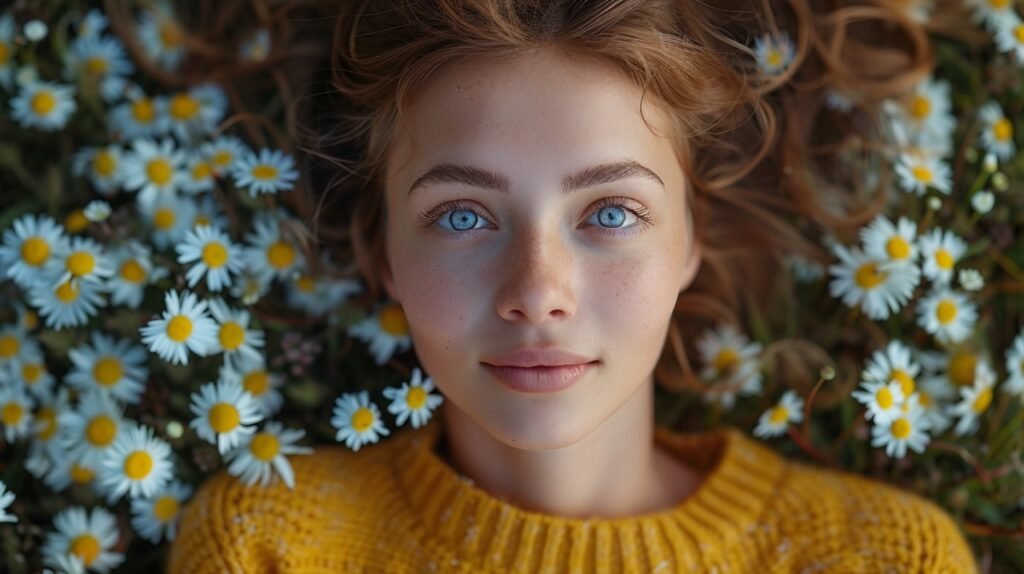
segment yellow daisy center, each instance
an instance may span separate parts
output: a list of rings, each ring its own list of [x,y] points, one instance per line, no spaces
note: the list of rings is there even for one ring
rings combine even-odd
[[[203,214],[197,214],[193,222],[194,227],[198,226],[205,225],[209,226],[211,223],[210,219],[207,215]]]
[[[915,390],[916,384],[914,379],[908,373],[901,369],[894,369],[890,378],[897,380],[900,384],[904,395],[909,397]]]
[[[167,322],[166,329],[167,336],[172,340],[179,343],[187,340],[191,333],[193,328],[192,320],[188,317],[184,315],[176,315]]]
[[[101,548],[100,543],[96,537],[90,534],[82,534],[73,539],[69,546],[68,551],[71,554],[75,554],[81,558],[85,566],[90,566],[100,554]]]
[[[876,393],[875,397],[878,404],[882,409],[888,409],[892,407],[894,403],[894,398],[888,387],[882,386]]]
[[[20,342],[18,338],[13,335],[4,335],[0,337],[0,358],[8,359],[14,356],[20,350]]]
[[[152,470],[154,463],[152,456],[144,450],[136,450],[129,454],[125,459],[123,467],[123,471],[127,477],[133,480],[140,480],[146,478]]]
[[[94,471],[77,463],[74,463],[69,472],[72,481],[78,484],[86,484],[92,481],[95,475]]]
[[[206,179],[211,176],[212,170],[209,164],[205,162],[199,162],[194,165],[191,173],[194,180],[200,181]]]
[[[729,373],[731,373],[739,362],[739,356],[737,352],[730,348],[724,348],[714,357],[714,367],[720,376]]]
[[[50,252],[50,248],[47,242],[39,236],[32,236],[25,240],[21,247],[21,257],[24,262],[33,266],[38,266],[45,262],[49,256]]]
[[[20,423],[24,414],[24,408],[19,403],[13,402],[5,403],[0,411],[0,420],[7,426],[15,426]]]
[[[148,98],[141,98],[133,102],[131,109],[132,115],[135,121],[139,123],[147,124],[153,121],[156,115],[155,108],[152,101]]]
[[[771,66],[776,67],[780,65],[783,59],[782,54],[777,50],[770,50],[767,55],[767,61]]]
[[[70,304],[77,300],[79,288],[70,281],[67,281],[62,283],[56,288],[54,292],[59,301],[65,304]]]
[[[988,5],[992,8],[997,10],[1001,10],[1006,8],[1009,4],[1010,0],[988,0]]]
[[[31,98],[31,108],[38,116],[45,116],[51,113],[56,106],[57,102],[56,97],[50,91],[39,91]]]
[[[1018,25],[1013,29],[1014,36],[1018,43],[1024,44],[1024,25]]]
[[[789,412],[787,408],[781,405],[777,405],[771,410],[771,414],[769,415],[769,419],[772,424],[777,425],[781,424],[787,421],[789,417]]]
[[[278,438],[271,433],[258,433],[252,440],[250,446],[250,450],[257,459],[267,462],[273,460],[280,450],[280,444]]]
[[[384,332],[394,335],[404,335],[408,333],[408,325],[405,314],[400,305],[388,305],[381,310],[378,320],[381,328]]]
[[[173,96],[169,105],[169,112],[177,121],[185,121],[194,117],[198,112],[201,105],[199,101],[187,93],[180,93]]]
[[[175,224],[176,216],[170,208],[163,207],[156,210],[153,217],[153,223],[156,228],[163,231],[170,229]]]
[[[374,421],[374,414],[367,408],[361,407],[352,415],[352,427],[358,432],[363,432],[369,429],[372,425]]]
[[[86,228],[90,223],[83,210],[77,209],[68,214],[65,218],[64,223],[65,228],[71,233],[76,233]]]
[[[230,351],[238,349],[245,341],[245,331],[242,326],[235,322],[226,322],[221,325],[219,332],[219,340],[223,348]]]
[[[979,414],[985,411],[991,404],[993,397],[993,392],[992,387],[987,387],[977,395],[972,405],[972,409],[975,414]]]
[[[951,299],[944,299],[936,306],[936,318],[943,324],[948,324],[956,318],[958,310],[956,305]]]
[[[10,50],[6,42],[0,41],[0,65],[4,64],[9,60],[10,54]]]
[[[220,150],[213,154],[211,159],[217,166],[221,167],[225,167],[230,164],[233,159],[233,155],[230,151],[226,150]]]
[[[44,441],[50,440],[56,435],[57,429],[57,414],[53,407],[45,406],[40,408],[35,417],[44,423],[37,432],[37,437]]]
[[[166,48],[175,48],[182,41],[182,35],[178,26],[173,22],[169,20],[166,20],[159,25],[159,35],[162,45]]]
[[[243,379],[243,388],[254,396],[259,396],[266,392],[269,386],[269,377],[266,371],[262,370],[258,370],[248,373]]]
[[[973,385],[977,360],[977,356],[969,352],[958,352],[951,357],[949,362],[948,369],[949,376],[952,382],[959,386],[968,386]]]
[[[888,254],[892,259],[897,260],[906,259],[909,255],[910,251],[910,247],[907,241],[902,236],[893,236],[887,241],[886,248]]]
[[[912,167],[912,173],[915,178],[919,181],[925,183],[930,183],[933,179],[933,173],[928,167],[920,165]]]
[[[92,272],[95,267],[95,258],[89,252],[81,251],[77,251],[68,256],[66,263],[66,270],[75,276],[83,276]]]
[[[147,175],[152,182],[162,186],[168,184],[171,180],[173,176],[173,170],[169,162],[163,158],[156,158],[148,162],[146,168]]]
[[[950,252],[944,249],[937,249],[934,256],[936,264],[941,268],[947,270],[952,268],[954,264],[954,260]]]
[[[153,506],[153,514],[160,521],[165,523],[171,521],[177,514],[179,510],[179,503],[173,496],[165,495],[156,500]]]
[[[270,265],[278,269],[283,269],[289,267],[293,262],[295,258],[295,250],[293,246],[288,243],[282,241],[278,241],[270,245],[267,251],[267,258]]]
[[[100,414],[91,419],[86,428],[86,437],[92,445],[103,447],[112,443],[116,436],[117,432],[117,424],[110,416]]]
[[[112,175],[116,168],[116,162],[112,154],[106,151],[99,151],[94,156],[92,160],[92,165],[94,173],[102,177],[108,177]]]
[[[427,403],[427,393],[423,388],[417,387],[413,387],[408,391],[406,401],[410,409],[420,409]]]
[[[120,276],[125,280],[132,283],[142,283],[146,278],[146,272],[142,265],[135,260],[130,259],[123,262],[120,269]]]
[[[932,399],[931,395],[923,391],[918,391],[919,400],[919,404],[924,407],[930,407],[932,404]]]
[[[1013,135],[1013,125],[1007,118],[1003,117],[994,122],[993,127],[992,127],[995,138],[1000,141],[1008,141]]]
[[[894,438],[902,440],[908,438],[911,433],[911,424],[906,418],[899,418],[892,422],[890,427],[890,431]]]
[[[931,103],[929,99],[921,95],[914,95],[909,104],[909,111],[912,117],[918,120],[922,120],[929,115],[931,108]]]
[[[312,293],[315,289],[316,284],[316,280],[312,276],[306,275],[301,275],[295,282],[297,288],[304,292],[308,293]]]
[[[876,287],[886,280],[887,274],[879,270],[877,263],[873,262],[869,262],[858,267],[854,277],[856,284],[863,289],[871,289]]]
[[[38,315],[33,311],[29,310],[25,312],[23,318],[24,326],[30,330],[35,329],[38,325]]]
[[[277,168],[271,165],[265,164],[259,164],[252,168],[251,173],[252,177],[259,180],[271,180],[276,178],[278,174]]]
[[[121,362],[115,357],[109,356],[105,356],[96,361],[93,370],[94,379],[103,386],[108,387],[120,381],[123,375],[123,370]]]
[[[87,59],[84,64],[84,67],[87,73],[93,75],[98,76],[104,74],[108,69],[108,62],[103,58],[98,56],[94,56]]]
[[[209,419],[211,427],[218,433],[226,433],[236,428],[240,422],[240,414],[236,407],[228,403],[221,402],[216,404],[209,410]]]
[[[222,243],[213,241],[208,243],[203,247],[201,255],[203,261],[209,268],[214,269],[221,267],[227,262],[228,256],[228,251]]]
[[[22,377],[26,382],[27,384],[32,385],[36,383],[44,372],[43,366],[35,363],[25,363],[22,367]]]

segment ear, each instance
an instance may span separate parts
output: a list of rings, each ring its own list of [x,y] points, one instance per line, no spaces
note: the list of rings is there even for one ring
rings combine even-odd
[[[394,279],[390,264],[386,257],[378,272],[378,276],[390,299],[400,303],[400,299],[394,284]]]
[[[695,236],[691,236],[691,245],[688,251],[687,261],[683,271],[681,284],[680,293],[686,290],[693,282],[700,267],[702,260],[702,253],[699,241],[697,241]]]

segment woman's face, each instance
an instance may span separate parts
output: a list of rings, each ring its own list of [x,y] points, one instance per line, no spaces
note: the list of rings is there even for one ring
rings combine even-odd
[[[407,112],[408,131],[399,129],[390,151],[386,183],[388,266],[382,279],[390,296],[401,304],[408,319],[413,346],[423,368],[451,403],[504,444],[520,448],[549,449],[570,445],[591,432],[640,389],[648,389],[679,292],[692,282],[700,256],[688,243],[683,174],[670,141],[668,121],[649,96],[642,110],[657,134],[646,126],[640,112],[641,90],[613,69],[539,53],[502,61],[465,60],[438,70]],[[507,388],[480,363],[527,346],[555,346],[600,362],[574,385],[556,392],[527,394]],[[640,164],[626,178],[589,180],[586,186],[563,193],[567,177],[598,166],[626,161]],[[459,166],[435,177],[421,178],[440,164]],[[444,177],[459,171],[461,178]]]

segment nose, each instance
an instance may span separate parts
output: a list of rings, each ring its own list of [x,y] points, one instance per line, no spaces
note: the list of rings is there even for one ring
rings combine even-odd
[[[505,320],[516,322],[543,323],[554,320],[564,320],[575,315],[577,303],[573,280],[574,268],[571,251],[557,230],[544,230],[536,225],[522,233],[509,244],[501,273],[502,281],[496,300],[497,313]]]

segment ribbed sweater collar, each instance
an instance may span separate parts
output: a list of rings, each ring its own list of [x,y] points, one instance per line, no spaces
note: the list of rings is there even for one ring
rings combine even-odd
[[[434,544],[446,547],[454,559],[495,570],[568,572],[574,570],[589,571],[610,566],[610,571],[650,571],[675,563],[675,567],[701,564],[701,557],[725,551],[752,531],[767,501],[772,497],[785,462],[778,454],[731,426],[697,433],[678,433],[656,425],[653,439],[702,472],[703,480],[687,498],[663,511],[621,518],[568,518],[525,510],[485,492],[453,468],[435,451],[444,426],[437,416],[421,429],[408,429],[392,439],[404,441],[391,461],[412,510]]]

